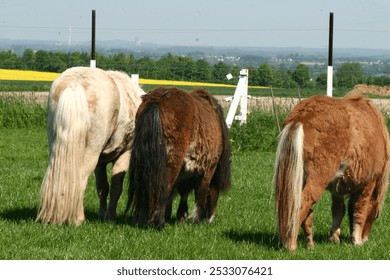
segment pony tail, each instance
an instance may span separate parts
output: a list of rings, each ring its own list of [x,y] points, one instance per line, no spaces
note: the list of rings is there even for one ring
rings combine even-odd
[[[382,175],[379,179],[379,182],[377,182],[375,190],[376,192],[376,199],[378,207],[377,207],[375,215],[377,219],[378,218],[380,217],[382,211],[388,188],[389,179],[388,175],[390,172],[390,144],[389,133],[388,133],[386,124],[384,119],[381,114],[380,116],[380,120],[378,120],[382,123],[383,131],[382,131],[385,144],[385,154],[383,155],[385,159],[385,164],[383,168]]]
[[[290,250],[295,250],[297,238],[300,226],[299,221],[299,215],[301,203],[301,197],[304,181],[304,167],[303,148],[304,138],[303,125],[298,122],[293,128],[290,123],[285,127],[281,133],[279,138],[279,142],[276,154],[274,180],[274,184],[276,195],[276,211],[278,232],[280,240],[284,247]]]
[[[49,155],[49,162],[40,191],[40,206],[38,211],[37,220],[45,223],[54,224],[60,224],[67,223],[77,225],[84,221],[83,198],[84,191],[83,184],[83,165],[86,136],[90,126],[90,120],[88,112],[88,104],[84,91],[80,86],[75,89],[67,88],[62,92],[57,104],[56,104],[49,98],[48,125]],[[54,86],[51,91],[51,94],[55,92]]]
[[[160,207],[161,202],[164,201],[164,189],[167,183],[166,170],[167,153],[164,144],[163,134],[161,122],[159,105],[156,103],[148,103],[137,119],[134,133],[133,144],[130,163],[130,167],[128,199],[126,212],[131,208],[134,223],[146,225],[152,223],[164,227],[160,222],[160,217],[155,217]],[[156,209],[151,209],[151,205],[156,205]]]
[[[219,191],[227,191],[231,184],[231,148],[229,136],[229,131],[226,123],[224,118],[224,114],[222,109],[220,105],[213,99],[214,106],[219,118],[221,124],[222,136],[222,151],[219,162],[218,162],[216,170],[213,177],[213,185],[217,186]]]

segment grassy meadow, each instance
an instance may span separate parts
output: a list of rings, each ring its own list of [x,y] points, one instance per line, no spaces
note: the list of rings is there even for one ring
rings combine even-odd
[[[0,69],[0,92],[21,92],[25,91],[44,92],[48,92],[53,80],[58,74],[56,73],[37,72],[33,71],[9,70]],[[191,90],[195,87],[202,87],[206,89],[211,93],[215,95],[233,95],[235,91],[236,85],[193,82],[175,81],[167,81],[147,79],[140,79],[139,81],[145,92],[160,86],[164,86],[168,87],[173,86],[177,86],[185,90]],[[313,88],[302,89],[298,91],[297,89],[291,89],[273,88],[273,94],[278,97],[298,97],[299,95],[303,98],[326,91]],[[271,91],[269,87],[251,86],[247,89],[250,96],[271,96]],[[333,94],[336,96],[341,96],[345,94],[345,90],[341,89],[335,89]]]
[[[142,229],[129,225],[127,217],[123,217],[127,196],[127,176],[123,194],[119,202],[118,210],[119,218],[114,222],[101,222],[97,216],[99,206],[93,174],[89,179],[84,202],[87,222],[78,227],[47,225],[35,222],[38,205],[40,186],[47,166],[48,152],[45,123],[46,109],[38,105],[10,99],[0,100],[0,255],[0,260],[54,260],[106,260],[110,259],[137,260],[290,260],[367,260],[390,259],[390,240],[387,234],[390,229],[390,202],[388,197],[381,218],[375,222],[368,242],[362,246],[358,247],[351,245],[347,218],[342,223],[342,242],[338,245],[328,242],[328,236],[331,225],[330,194],[326,192],[314,208],[314,238],[316,246],[313,250],[305,249],[304,239],[301,232],[297,252],[291,254],[280,248],[276,235],[272,181],[277,129],[272,114],[253,112],[249,115],[248,124],[241,127],[235,123],[231,129],[230,134],[234,151],[232,161],[232,185],[229,191],[220,196],[216,219],[213,224],[188,224],[180,225],[173,219],[169,221],[164,232],[151,229]],[[191,208],[193,204],[193,196],[189,200]]]

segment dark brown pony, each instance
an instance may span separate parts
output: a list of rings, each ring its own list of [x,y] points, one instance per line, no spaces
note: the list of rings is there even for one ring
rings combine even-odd
[[[332,208],[333,224],[331,230],[331,241],[340,242],[340,225],[346,210],[343,197],[349,195],[348,210],[352,243],[356,245],[362,244],[367,241],[373,222],[381,213],[388,185],[388,180],[390,168],[389,160],[390,156],[389,135],[382,115],[371,103],[360,95],[352,95],[340,99],[318,96],[306,99],[298,104],[286,118],[280,137],[276,157],[274,181],[276,192],[276,205],[277,223],[280,240],[284,247],[292,251],[296,250],[299,227],[302,226],[306,239],[308,247],[314,247],[312,228],[313,211],[312,207],[320,198],[326,188],[332,193]]]
[[[220,192],[227,190],[230,185],[230,163],[231,151],[227,128],[221,107],[213,97],[206,91],[202,89],[197,89],[191,92],[186,92],[177,88],[158,88],[145,95],[136,115],[136,125],[130,163],[130,173],[129,198],[126,211],[131,208],[134,223],[140,225],[150,225],[160,228],[164,227],[166,219],[170,218],[172,211],[172,200],[177,190],[182,198],[177,211],[177,218],[180,222],[184,221],[188,214],[187,198],[190,191],[195,189],[195,207],[191,218],[194,223],[202,220],[213,221]]]

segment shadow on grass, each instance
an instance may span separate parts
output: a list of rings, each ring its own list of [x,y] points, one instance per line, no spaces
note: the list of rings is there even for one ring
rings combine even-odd
[[[283,248],[279,242],[278,237],[276,233],[253,231],[239,231],[231,230],[224,233],[225,237],[230,239],[238,243],[244,242],[245,243],[252,243],[258,246],[264,247],[271,250],[279,250]],[[315,244],[335,244],[329,241],[329,235],[327,234],[318,233],[314,235],[314,240]],[[305,237],[301,233],[298,238],[298,244],[305,246]],[[348,238],[346,236],[342,236],[343,238],[340,242],[348,242]]]
[[[118,225],[122,225],[128,226],[142,230],[152,230],[159,231],[163,230],[166,226],[170,226],[179,225],[177,218],[171,217],[165,220],[165,226],[164,228],[159,228],[153,225],[142,225],[134,223],[134,222],[130,213],[122,213],[117,215],[116,220],[112,222]]]
[[[36,219],[37,213],[37,208],[31,207],[22,207],[24,208],[7,209],[0,213],[0,217],[5,220],[17,222],[28,221],[33,221]]]
[[[7,209],[0,213],[0,218],[4,219],[5,220],[16,222],[31,221],[35,221],[36,217],[37,217],[38,209],[34,207],[23,207],[21,208]],[[96,222],[103,221],[97,212],[93,210],[90,210],[86,209],[85,212],[86,221],[91,222]],[[117,217],[119,218],[117,219],[118,223],[123,223],[127,222],[125,218],[121,217]]]
[[[239,231],[231,230],[224,233],[225,237],[234,241],[234,242],[241,243],[253,243],[253,244],[275,250],[280,249],[278,238],[274,233],[254,231]]]
[[[3,210],[0,214],[0,218],[4,220],[18,223],[23,222],[35,222],[38,212],[38,208],[32,207],[22,207],[18,208],[11,208]],[[131,222],[131,217],[128,215],[118,214],[116,219],[113,221],[103,220],[100,216],[98,212],[93,209],[85,209],[84,213],[87,223],[111,223],[119,225],[129,225],[134,226]],[[167,221],[167,224],[175,223],[174,219]],[[150,228],[149,226],[145,228]]]

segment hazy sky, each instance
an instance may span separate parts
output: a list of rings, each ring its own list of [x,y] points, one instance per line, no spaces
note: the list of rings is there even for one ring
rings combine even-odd
[[[211,0],[94,0],[68,0],[64,1],[46,0],[0,0],[0,39],[22,39],[55,40],[65,44],[91,40],[91,10],[96,9],[97,40],[109,40],[113,39],[174,45],[225,46],[284,47],[328,47],[329,12],[334,12],[334,48],[348,47],[390,49],[390,0]]]

